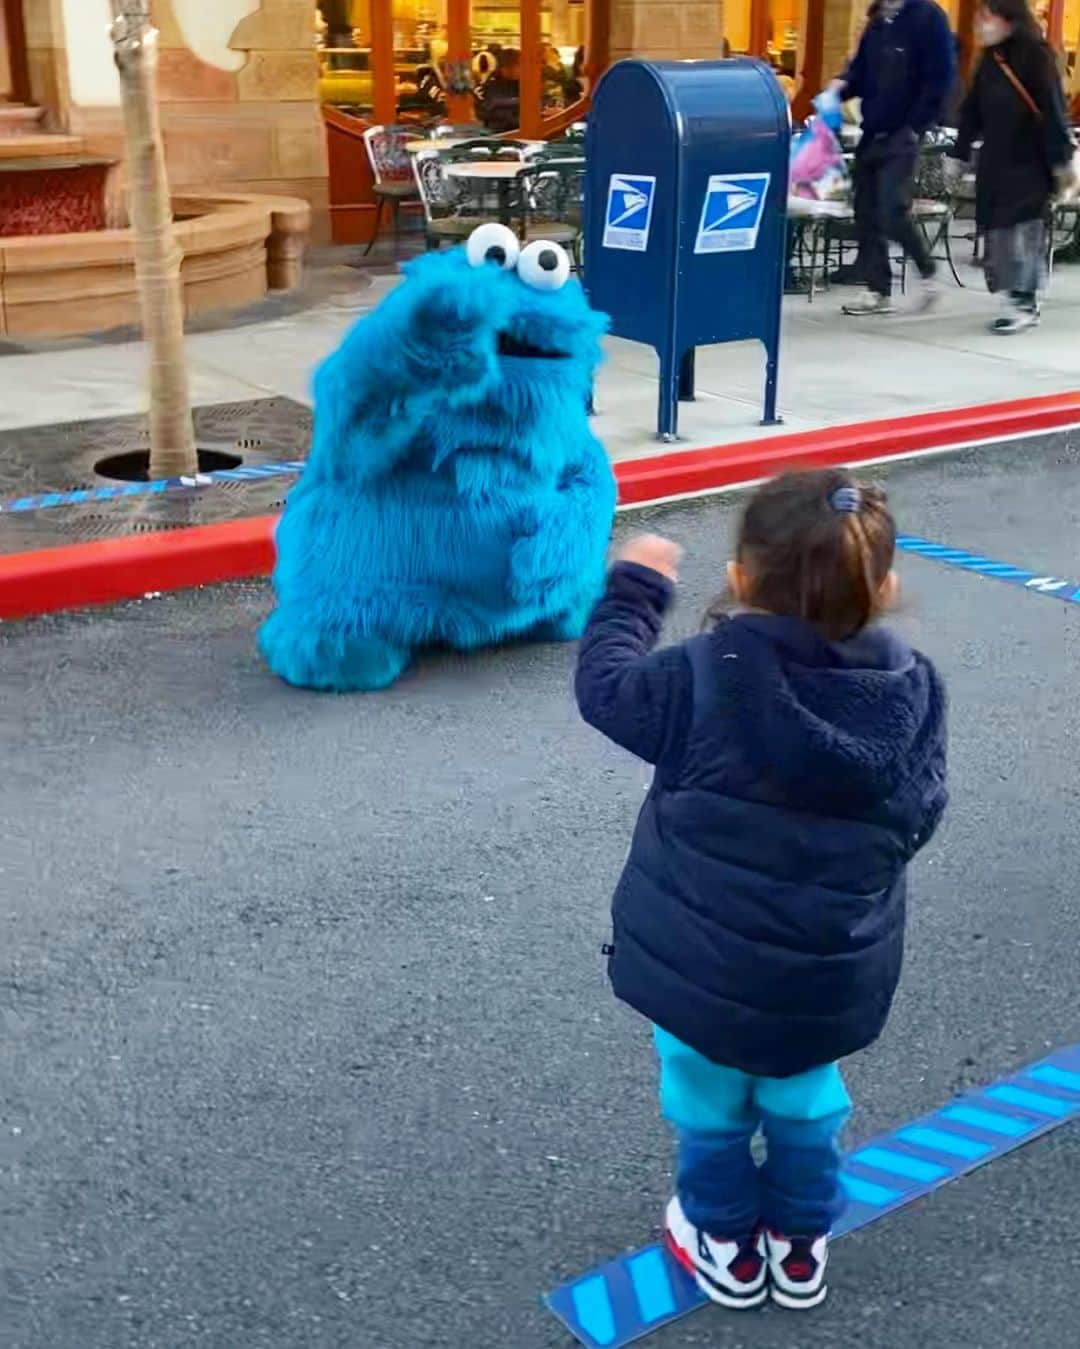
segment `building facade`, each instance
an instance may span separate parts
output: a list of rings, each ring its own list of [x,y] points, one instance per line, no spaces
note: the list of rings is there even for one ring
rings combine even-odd
[[[364,239],[371,229],[370,181],[358,129],[373,122],[482,120],[482,100],[472,93],[506,62],[520,89],[520,130],[527,136],[550,136],[584,113],[589,88],[610,62],[632,54],[680,60],[746,52],[769,59],[790,92],[798,116],[821,85],[841,69],[864,20],[865,0],[153,0],[153,16],[160,33],[159,88],[171,182],[177,190],[244,190],[301,195],[314,206],[317,238]],[[13,104],[31,104],[45,110],[41,130],[80,138],[88,153],[121,157],[123,144],[118,85],[108,33],[110,0],[0,0],[0,113],[17,114]],[[1079,92],[1080,0],[1037,0],[1040,16],[1062,61],[1073,94]],[[942,0],[970,61],[975,0]]]
[[[314,8],[307,0],[153,0],[153,20],[159,31],[159,93],[171,184],[180,191],[235,190],[299,195],[311,202],[325,234],[327,195],[326,137],[319,103]],[[32,104],[44,110],[40,131],[79,138],[87,153],[122,158],[123,144],[119,88],[108,31],[111,17],[109,0],[2,0],[5,21],[0,70],[0,99],[7,83],[8,100]]]

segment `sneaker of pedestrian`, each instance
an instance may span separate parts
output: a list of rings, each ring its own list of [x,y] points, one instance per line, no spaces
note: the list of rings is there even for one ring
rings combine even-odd
[[[842,305],[842,311],[845,315],[858,317],[865,316],[889,314],[893,312],[893,307],[890,297],[882,295],[866,287],[854,299]]]
[[[1038,325],[1041,317],[1039,305],[1018,305],[1010,300],[1003,304],[1000,314],[989,325],[990,331],[996,335],[1013,335]]]
[[[824,1301],[828,1291],[825,1276],[828,1254],[828,1235],[800,1237],[788,1237],[769,1231],[766,1236],[771,1299],[781,1307],[798,1310],[816,1307]]]
[[[665,1233],[667,1244],[673,1256],[695,1279],[700,1288],[710,1300],[726,1308],[745,1309],[762,1306],[768,1295],[766,1250],[763,1231],[759,1228],[747,1235],[728,1239],[709,1235],[689,1222],[676,1195],[669,1203],[665,1218]]]
[[[919,277],[914,303],[914,310],[919,313],[927,313],[938,305],[942,296],[942,287],[936,275],[932,275],[928,277]]]

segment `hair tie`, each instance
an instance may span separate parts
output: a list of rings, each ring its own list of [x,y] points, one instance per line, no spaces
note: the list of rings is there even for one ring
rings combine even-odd
[[[833,491],[828,499],[828,503],[833,511],[843,514],[859,514],[862,502],[860,489],[855,486],[841,486]]]

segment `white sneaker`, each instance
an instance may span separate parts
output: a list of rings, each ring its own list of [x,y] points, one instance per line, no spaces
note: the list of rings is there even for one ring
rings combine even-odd
[[[889,314],[893,312],[893,306],[890,298],[867,288],[862,291],[853,299],[842,306],[842,312],[849,316],[864,316]]]
[[[670,1252],[694,1278],[701,1289],[712,1301],[727,1308],[740,1309],[759,1307],[768,1297],[765,1240],[760,1228],[748,1235],[728,1240],[712,1237],[692,1225],[686,1217],[677,1196],[669,1202],[665,1217],[665,1235]]]
[[[1038,325],[1041,317],[1038,305],[1022,307],[1010,302],[1003,305],[1001,314],[989,324],[990,331],[996,335],[1013,335]]]
[[[813,1237],[786,1237],[770,1231],[766,1235],[771,1299],[784,1308],[800,1310],[818,1306],[825,1300],[828,1290],[825,1278],[828,1255],[828,1235]]]

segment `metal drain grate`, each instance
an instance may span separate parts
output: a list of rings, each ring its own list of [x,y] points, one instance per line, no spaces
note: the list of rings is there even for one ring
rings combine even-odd
[[[114,501],[64,505],[50,510],[0,514],[0,554],[112,537],[159,532],[280,510],[289,478],[270,478],[216,482],[211,485],[147,497],[118,498]],[[146,448],[148,439],[143,417],[125,417],[22,429],[0,433],[0,501],[42,493],[89,490],[113,484],[93,472],[94,463],[109,454]],[[198,408],[195,413],[196,442],[201,446],[239,454],[245,467],[305,457],[310,443],[311,413],[305,406],[283,397]]]

